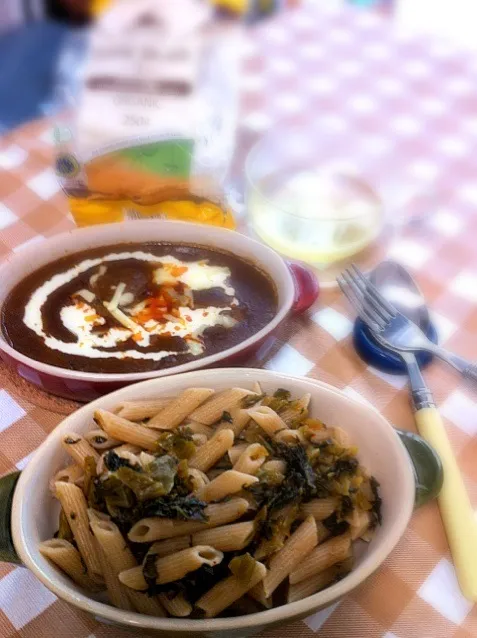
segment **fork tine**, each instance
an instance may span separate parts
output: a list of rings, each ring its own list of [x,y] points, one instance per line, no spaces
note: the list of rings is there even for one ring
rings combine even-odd
[[[365,305],[366,300],[361,291],[347,271],[344,271],[341,276],[342,280],[344,280],[348,294],[344,291],[343,286],[340,286],[352,304],[358,311],[358,313],[362,320],[371,327],[374,331],[381,331],[386,326],[386,321],[371,307]],[[351,294],[352,300],[350,297]]]
[[[342,274],[342,275],[346,282],[353,290],[356,295],[361,301],[362,306],[375,322],[383,329],[389,321],[390,317],[386,312],[382,310],[378,304],[371,298],[366,289],[356,277],[354,274],[347,269]]]
[[[364,308],[360,302],[351,294],[349,288],[343,279],[337,276],[337,281],[343,293],[347,298],[351,305],[355,310],[361,319],[373,332],[378,333],[381,331],[381,327],[374,321],[371,318],[366,312]]]
[[[372,307],[386,323],[393,317],[382,305],[376,297],[370,290],[367,284],[367,280],[362,278],[353,271],[347,269],[348,276],[353,281],[355,285],[360,291],[367,303],[367,305]]]
[[[356,264],[352,264],[351,266],[358,277],[361,281],[365,284],[366,288],[377,302],[392,316],[390,317],[395,317],[397,313],[394,307],[382,294],[376,287],[363,273]]]

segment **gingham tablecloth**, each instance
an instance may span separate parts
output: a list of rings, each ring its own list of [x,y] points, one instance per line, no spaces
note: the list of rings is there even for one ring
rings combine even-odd
[[[393,175],[404,190],[417,185],[419,192],[432,193],[432,213],[418,223],[407,223],[397,235],[390,253],[413,271],[433,309],[442,344],[477,361],[477,214],[477,60],[436,43],[406,39],[370,13],[349,11],[325,14],[307,6],[262,25],[247,41],[243,88],[244,106],[239,138],[242,151],[260,133],[282,120],[310,120],[310,132],[317,117],[339,144],[345,144],[356,131],[366,132],[367,142],[358,155],[374,175]],[[469,638],[477,635],[477,611],[459,592],[438,510],[434,503],[416,512],[401,542],[379,571],[340,603],[286,628],[274,628],[263,634],[272,637],[369,638]],[[306,316],[294,319],[272,343],[266,368],[328,381],[351,395],[365,397],[401,428],[415,429],[404,378],[382,374],[359,360],[351,345],[352,314],[337,292],[325,294]],[[0,256],[74,226],[52,170],[52,140],[49,122],[42,121],[27,126],[0,140]],[[0,636],[28,638],[96,638],[138,635],[109,627],[59,601],[25,569],[0,564]],[[0,369],[0,473],[24,468],[33,451],[75,404],[46,396]],[[477,506],[477,393],[465,388],[453,372],[436,362],[424,373],[434,392],[473,502]],[[290,139],[290,148],[302,144]]]

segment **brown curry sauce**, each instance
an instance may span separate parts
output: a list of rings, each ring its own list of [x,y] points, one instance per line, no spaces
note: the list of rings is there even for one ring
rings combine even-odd
[[[31,358],[58,367],[88,372],[115,373],[140,372],[168,368],[220,352],[240,343],[256,333],[271,321],[277,310],[277,297],[274,285],[268,276],[256,266],[229,253],[192,244],[144,243],[118,244],[76,253],[47,264],[26,277],[10,291],[1,311],[1,326],[4,337],[13,348]],[[240,306],[231,310],[238,321],[231,329],[220,326],[207,328],[201,337],[206,349],[199,356],[188,353],[171,355],[158,361],[151,360],[103,358],[97,359],[62,353],[46,346],[42,339],[24,323],[23,318],[26,304],[35,290],[54,275],[64,271],[85,259],[101,257],[111,253],[132,252],[139,250],[157,255],[158,259],[168,254],[185,262],[205,260],[212,266],[227,266],[231,272],[230,282]],[[111,283],[124,282],[136,301],[158,293],[151,273],[159,264],[129,258],[109,263],[107,273],[99,279],[95,291],[100,298],[109,293]],[[64,326],[59,316],[59,309],[68,302],[78,289],[91,287],[88,279],[98,270],[96,265],[54,291],[42,307],[42,316],[45,333],[66,342],[76,341],[77,337]],[[194,307],[227,306],[231,300],[221,288],[193,291]],[[164,350],[184,351],[188,348],[183,338],[177,336],[153,335],[149,346],[140,348],[141,352]],[[99,301],[92,304],[95,312],[105,318],[106,322],[101,328],[103,330],[119,324]],[[131,338],[114,346],[114,350],[140,349]]]

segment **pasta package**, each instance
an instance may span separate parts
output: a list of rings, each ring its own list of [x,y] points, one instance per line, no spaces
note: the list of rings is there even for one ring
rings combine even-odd
[[[115,0],[97,19],[92,29],[88,52],[77,95],[67,97],[74,107],[59,118],[55,132],[57,149],[56,170],[68,199],[72,215],[78,226],[155,217],[197,222],[235,228],[234,218],[224,199],[224,180],[233,151],[236,125],[238,56],[241,25],[236,21],[218,19],[210,3],[194,0]]]
[[[94,594],[105,588],[111,605],[155,616],[209,618],[247,613],[301,600],[337,582],[353,569],[353,543],[372,540],[374,530],[381,521],[380,485],[359,462],[356,450],[345,431],[309,417],[310,395],[295,398],[283,387],[268,395],[255,385],[253,389],[231,388],[217,392],[209,388],[188,388],[177,396],[125,402],[109,410],[95,411],[96,426],[82,437],[75,432],[65,434],[61,444],[79,469],[79,478],[70,465],[54,475],[52,495],[60,501],[61,509],[56,536],[40,543],[40,552],[80,587]],[[239,428],[234,428],[234,416],[243,415]]]

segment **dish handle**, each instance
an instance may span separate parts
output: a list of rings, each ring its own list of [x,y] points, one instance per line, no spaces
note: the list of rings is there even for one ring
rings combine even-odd
[[[314,272],[310,269],[296,262],[287,261],[287,265],[293,278],[295,289],[295,294],[292,311],[297,314],[301,314],[310,308],[319,296],[319,285],[318,280]]]
[[[0,478],[0,562],[5,562],[22,564],[16,552],[13,542],[11,530],[11,515],[13,496],[16,484],[21,472],[15,472]]]
[[[436,452],[423,438],[416,434],[411,432],[397,429],[398,434],[409,455],[413,467],[416,487],[415,498],[415,508],[419,508],[438,496],[443,484],[443,470],[441,460]]]

